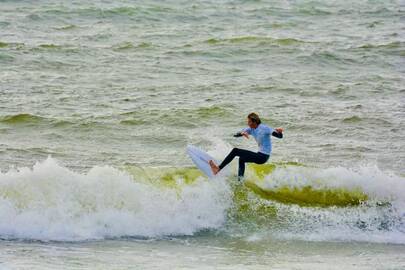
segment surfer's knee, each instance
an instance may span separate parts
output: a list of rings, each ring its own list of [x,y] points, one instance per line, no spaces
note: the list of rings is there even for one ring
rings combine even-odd
[[[232,149],[231,153],[236,154],[238,154],[240,150],[240,149],[235,147],[235,148]]]
[[[264,158],[266,159],[260,159],[255,162],[257,164],[263,164],[267,162],[268,158]]]

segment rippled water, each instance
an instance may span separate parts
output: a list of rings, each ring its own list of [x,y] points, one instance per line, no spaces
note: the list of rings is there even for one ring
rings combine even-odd
[[[68,253],[80,248],[78,264],[103,263],[103,248],[124,253],[122,260],[135,257],[134,262],[145,267],[174,262],[164,254],[173,248],[182,255],[186,246],[192,252],[172,267],[197,268],[216,261],[223,267],[243,267],[243,261],[251,263],[252,269],[262,267],[310,269],[330,267],[348,257],[345,268],[372,268],[376,265],[371,256],[393,263],[377,267],[391,269],[405,265],[398,251],[403,251],[405,242],[404,212],[405,178],[405,65],[404,4],[398,1],[118,1],[0,1],[0,215],[0,236],[3,240],[0,260],[9,268],[38,263],[38,268],[51,267],[52,256],[76,256]],[[196,144],[221,159],[233,145],[256,150],[254,141],[235,139],[231,135],[245,125],[245,116],[252,111],[257,111],[268,125],[286,129],[282,141],[275,138],[271,163],[304,164],[304,168],[280,165],[267,179],[265,187],[273,189],[277,186],[359,190],[373,203],[356,207],[320,209],[273,202],[259,198],[249,191],[242,192],[246,198],[235,198],[234,167],[230,170],[231,175],[214,183],[194,177],[189,169],[192,164],[184,150],[188,143]],[[155,265],[142,260],[144,249],[153,250]],[[29,241],[62,241],[56,245]],[[32,254],[42,257],[50,253],[49,260],[35,259]],[[281,245],[288,257],[274,250]],[[124,264],[111,263],[112,267],[125,269]],[[101,249],[100,257],[86,257]],[[272,255],[284,263],[268,261]],[[30,249],[29,258],[19,252]],[[155,167],[165,174],[156,176]],[[73,245],[63,241],[80,241]]]

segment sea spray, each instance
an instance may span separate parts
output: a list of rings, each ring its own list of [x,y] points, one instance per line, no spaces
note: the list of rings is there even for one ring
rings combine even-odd
[[[189,235],[204,229],[216,229],[224,223],[230,195],[228,187],[224,181],[209,182],[199,178],[191,185],[183,187],[180,193],[175,190],[138,182],[127,173],[112,167],[106,166],[93,168],[85,174],[80,174],[58,164],[55,159],[48,157],[45,161],[35,163],[32,169],[26,168],[14,169],[0,175],[0,237],[5,238],[15,238],[49,240],[80,240],[127,236],[142,237],[157,237],[167,235]]]

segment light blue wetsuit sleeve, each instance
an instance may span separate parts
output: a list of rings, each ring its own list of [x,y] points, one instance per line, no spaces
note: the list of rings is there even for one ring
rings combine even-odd
[[[246,133],[251,134],[252,128],[248,127],[243,129],[242,128],[242,132],[248,132]]]
[[[264,130],[266,135],[271,135],[273,133],[274,129],[268,126],[264,126]]]

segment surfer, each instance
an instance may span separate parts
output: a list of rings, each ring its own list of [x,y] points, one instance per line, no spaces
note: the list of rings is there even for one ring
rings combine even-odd
[[[215,175],[234,159],[237,155],[239,159],[238,179],[241,180],[243,179],[245,168],[245,163],[249,163],[264,164],[269,159],[272,148],[271,139],[271,135],[279,138],[283,138],[283,128],[278,128],[274,129],[266,125],[261,123],[259,116],[255,113],[250,113],[247,117],[247,121],[248,127],[243,129],[242,131],[233,136],[238,137],[244,136],[248,139],[250,134],[253,136],[258,144],[259,148],[259,152],[253,152],[245,149],[233,148],[232,150],[226,157],[218,167],[213,160],[209,160],[209,164],[214,175]]]

